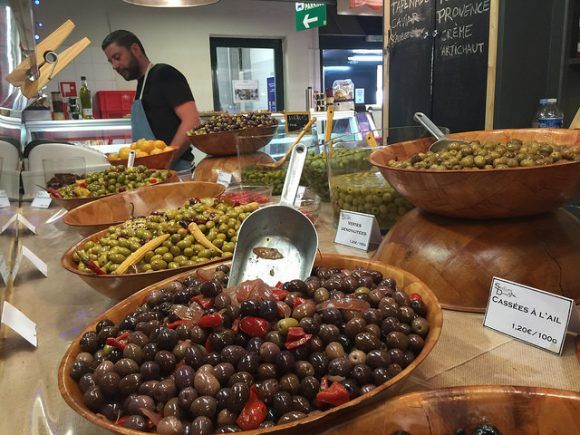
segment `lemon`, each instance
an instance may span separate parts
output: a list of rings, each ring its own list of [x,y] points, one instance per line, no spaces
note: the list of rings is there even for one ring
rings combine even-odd
[[[120,158],[119,153],[111,153],[109,154],[108,155],[108,159],[111,160],[119,160]]]
[[[154,142],[154,146],[156,149],[160,149],[162,150],[166,148],[167,146],[165,142],[161,140],[155,140]]]
[[[160,154],[164,152],[162,149],[154,148],[150,153],[150,155],[155,155]]]
[[[127,147],[122,147],[119,151],[119,153],[118,154],[120,159],[128,159],[129,154],[131,150],[131,148]]]
[[[137,151],[136,149],[136,158],[145,157],[147,157],[149,155],[148,153],[138,149]]]

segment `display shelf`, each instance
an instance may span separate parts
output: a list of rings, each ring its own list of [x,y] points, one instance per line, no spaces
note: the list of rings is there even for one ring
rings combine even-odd
[[[37,323],[39,348],[34,349],[12,331],[2,326],[2,345],[0,352],[0,401],[3,405],[3,417],[0,421],[0,433],[13,433],[16,426],[20,433],[42,433],[46,432],[103,434],[108,433],[93,426],[68,407],[59,395],[56,375],[60,361],[69,345],[82,329],[101,313],[114,305],[114,301],[100,294],[62,268],[60,264],[60,256],[82,237],[75,231],[70,229],[60,220],[50,225],[44,222],[59,209],[54,205],[46,210],[24,207],[20,210],[37,228],[38,235],[23,231],[18,240],[19,245],[25,245],[48,264],[49,274],[45,279],[28,261],[23,261],[12,291],[6,295],[7,299]],[[580,373],[574,342],[571,336],[566,342],[563,355],[559,357],[516,341],[509,337],[482,327],[483,315],[444,311],[443,330],[438,344],[425,361],[402,386],[402,391],[415,391],[447,386],[489,384],[506,384],[577,390],[580,383]],[[370,258],[374,252],[365,252],[332,243],[335,233],[330,204],[323,204],[318,230],[321,251]]]

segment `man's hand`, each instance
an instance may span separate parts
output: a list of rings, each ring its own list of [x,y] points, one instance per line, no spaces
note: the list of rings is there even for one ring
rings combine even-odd
[[[170,145],[176,148],[177,150],[174,155],[172,163],[180,159],[180,158],[187,150],[189,146],[189,141],[187,137],[186,132],[201,125],[201,119],[198,110],[194,101],[188,101],[174,108],[175,113],[180,118],[181,122],[172,140]]]

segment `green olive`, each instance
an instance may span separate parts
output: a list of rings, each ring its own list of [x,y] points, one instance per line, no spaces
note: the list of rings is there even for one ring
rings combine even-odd
[[[287,317],[278,321],[277,326],[278,331],[284,335],[288,334],[288,329],[291,327],[295,327],[299,326],[299,321],[296,319],[291,317]]]

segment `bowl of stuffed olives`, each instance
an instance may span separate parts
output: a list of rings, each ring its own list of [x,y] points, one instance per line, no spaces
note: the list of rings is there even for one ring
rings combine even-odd
[[[416,277],[398,268],[360,258],[321,254],[307,280],[296,279],[271,288],[258,280],[227,287],[228,265],[181,274],[146,288],[99,316],[74,340],[64,356],[58,371],[59,389],[64,399],[76,412],[96,425],[117,433],[136,434],[140,431],[163,433],[224,433],[248,430],[289,433],[331,426],[394,394],[397,388],[428,355],[438,340],[442,323],[441,308],[431,290]]]
[[[450,217],[477,219],[503,218],[534,215],[554,210],[580,193],[580,131],[563,129],[515,129],[456,133],[448,136],[469,142],[466,144],[455,144],[436,154],[427,150],[434,139],[425,139],[396,143],[372,153],[369,161],[379,169],[387,181],[404,197],[416,206],[426,211]]]

